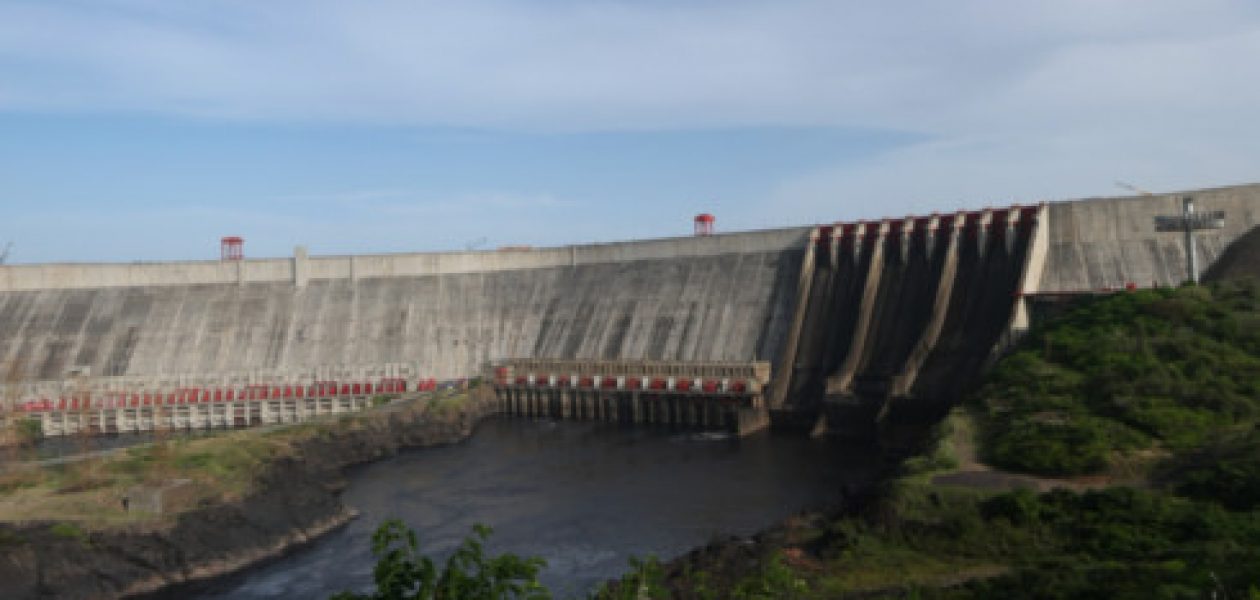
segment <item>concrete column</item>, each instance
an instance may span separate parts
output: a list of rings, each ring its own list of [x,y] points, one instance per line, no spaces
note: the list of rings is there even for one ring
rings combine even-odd
[[[1197,286],[1199,283],[1199,272],[1197,252],[1195,242],[1194,229],[1190,226],[1189,221],[1193,216],[1195,211],[1194,200],[1192,196],[1187,196],[1183,198],[1183,216],[1187,222],[1184,234],[1185,251],[1187,256],[1187,270],[1188,280]]]
[[[878,294],[884,261],[884,250],[888,227],[888,222],[884,221],[877,224],[869,224],[864,231],[864,237],[874,236],[874,240],[870,247],[870,262],[859,307],[851,344],[844,361],[834,376],[828,378],[826,382],[826,394],[851,392],[852,381],[862,359],[865,355],[864,348],[867,336],[867,332],[871,325],[871,317]],[[771,397],[770,406],[778,406],[775,399]],[[857,243],[865,243],[861,239]]]

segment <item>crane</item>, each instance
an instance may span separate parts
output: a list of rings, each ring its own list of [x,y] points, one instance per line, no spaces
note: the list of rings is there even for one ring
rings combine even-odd
[[[1144,196],[1155,196],[1156,194],[1123,181],[1117,180],[1113,183],[1119,187],[1126,189]]]

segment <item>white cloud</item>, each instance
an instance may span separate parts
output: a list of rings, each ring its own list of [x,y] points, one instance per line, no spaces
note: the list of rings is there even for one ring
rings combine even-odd
[[[9,108],[85,110],[116,109],[252,118],[326,119],[559,130],[767,125],[877,125],[900,129],[946,125],[954,112],[1022,84],[1029,69],[1101,48],[1117,51],[1121,65],[1089,63],[1087,70],[1041,70],[1048,78],[1045,105],[1072,98],[1074,83],[1114,89],[1161,90],[1205,64],[1175,59],[1135,71],[1115,70],[1138,60],[1163,58],[1151,41],[1205,53],[1207,76],[1232,69],[1254,70],[1250,56],[1213,53],[1217,39],[1256,31],[1256,8],[1247,3],[1212,1],[1189,3],[1167,0],[1019,2],[754,2],[411,2],[271,2],[163,3],[117,0],[92,10],[78,4],[17,3],[0,6],[0,66]]]
[[[73,112],[126,111],[235,119],[321,121],[566,132],[782,125],[882,128],[919,133],[927,142],[862,161],[841,164],[779,182],[774,210],[791,219],[826,220],[828,215],[947,208],[957,204],[1107,192],[1116,178],[1155,188],[1252,181],[1260,158],[1260,4],[1249,0],[867,1],[534,2],[471,0],[453,3],[392,0],[370,3],[319,1],[168,2],[153,0],[116,0],[103,4],[15,2],[0,5],[0,109]],[[854,199],[880,198],[881,208],[868,208]],[[485,205],[465,197],[453,207]],[[750,206],[739,219],[761,219]]]

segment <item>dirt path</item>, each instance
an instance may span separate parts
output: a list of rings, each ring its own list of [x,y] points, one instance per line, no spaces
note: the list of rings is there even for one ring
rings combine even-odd
[[[979,459],[974,432],[974,420],[967,416],[957,418],[957,425],[950,439],[958,466],[955,470],[934,476],[930,482],[935,485],[947,485],[999,491],[1006,491],[1022,488],[1028,488],[1040,493],[1056,489],[1066,489],[1077,491],[1102,488],[1112,484],[1111,480],[1104,476],[1094,476],[1067,478],[1045,477],[1007,472],[984,463]]]

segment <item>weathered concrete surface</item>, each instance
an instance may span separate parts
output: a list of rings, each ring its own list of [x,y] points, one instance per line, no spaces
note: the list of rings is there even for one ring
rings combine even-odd
[[[476,375],[487,362],[505,358],[711,360],[767,360],[803,375],[788,386],[787,378],[775,379],[773,398],[821,393],[827,378],[885,377],[909,360],[932,372],[919,330],[937,329],[941,343],[953,345],[957,333],[926,307],[942,288],[938,254],[914,245],[889,253],[888,265],[859,250],[834,247],[816,253],[807,228],[514,251],[315,257],[220,262],[18,265],[0,266],[0,377],[57,380],[84,367],[92,376],[198,374],[361,365],[419,364],[421,377],[452,378]],[[1174,285],[1186,277],[1180,235],[1155,233],[1152,217],[1179,212],[1181,192],[1162,196],[1099,199],[1049,204],[1034,244],[1005,269],[1002,281],[1020,271],[1019,292],[1091,290],[1125,285]],[[1260,184],[1194,191],[1200,211],[1226,210],[1227,229],[1197,236],[1205,270],[1232,241],[1260,220]],[[948,295],[980,293],[968,284]],[[970,281],[966,264],[954,279]]]
[[[1182,235],[1175,233],[1156,233],[1152,219],[1157,215],[1177,215],[1181,213],[1181,197],[1193,194],[1198,212],[1226,211],[1226,228],[1218,231],[1203,231],[1196,234],[1201,270],[1206,270],[1231,242],[1260,223],[1260,183],[1148,196],[1101,198],[1051,203],[1049,207],[1049,250],[1043,274],[1036,289],[1023,291],[1064,292],[1119,288],[1130,282],[1140,287],[1176,285],[1188,279]]]
[[[510,357],[691,360],[768,360],[776,356],[795,303],[795,291],[806,229],[793,234],[751,235],[745,245],[735,235],[711,246],[680,240],[677,247],[693,252],[677,257],[435,275],[310,280],[303,288],[289,282],[77,288],[0,292],[0,366],[9,377],[55,379],[84,366],[93,376],[198,373],[347,364],[420,363],[426,377],[451,378],[475,375],[489,361]],[[609,255],[652,255],[624,248]]]
[[[770,252],[801,246],[806,228],[787,228],[696,237],[683,237],[545,248],[492,251],[306,257],[304,249],[298,248],[293,258],[254,259],[238,261],[191,261],[175,262],[23,264],[0,266],[0,291],[173,286],[208,284],[288,283],[301,285],[314,280],[346,280],[479,273],[640,261]]]
[[[803,415],[826,408],[829,424],[838,419],[869,428],[870,419],[891,399],[907,397],[924,406],[949,404],[982,369],[997,342],[1010,325],[1019,300],[1018,287],[1027,269],[1028,249],[1047,213],[1038,206],[909,219],[879,224],[849,224],[820,228],[817,255],[810,293],[797,308],[806,324],[797,351],[779,365],[778,376],[791,379],[787,398],[772,397],[772,408],[791,407]]]
[[[1204,274],[1204,281],[1217,281],[1248,278],[1255,279],[1260,279],[1260,226],[1252,228],[1229,245],[1215,263],[1208,268]]]

